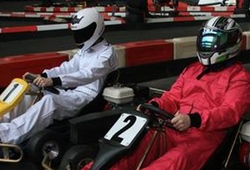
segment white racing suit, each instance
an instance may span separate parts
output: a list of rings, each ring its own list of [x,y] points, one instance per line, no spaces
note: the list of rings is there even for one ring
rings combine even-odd
[[[61,120],[69,117],[73,117],[83,106],[87,104],[95,98],[102,88],[107,74],[117,68],[118,64],[118,60],[113,47],[104,40],[85,51],[79,50],[70,61],[63,62],[60,66],[50,69],[44,71],[48,77],[54,78],[55,77],[59,77],[63,88],[75,88],[72,90],[57,89],[60,91],[59,95],[48,92],[44,90],[44,96],[36,103],[30,107],[26,100],[23,100],[14,110],[3,116],[0,125],[0,138],[2,143],[9,143],[18,144],[22,142],[38,131],[47,127],[52,124],[54,119]]]

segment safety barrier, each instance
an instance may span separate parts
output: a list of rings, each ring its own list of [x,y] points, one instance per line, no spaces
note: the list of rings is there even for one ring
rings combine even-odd
[[[13,14],[15,15],[7,14],[1,14],[0,12],[0,16],[6,17],[4,16],[17,17],[31,17],[38,18],[40,17],[47,21],[55,22],[57,24],[38,25],[20,26],[6,27],[0,28],[0,34],[16,33],[31,32],[53,31],[65,30],[69,30],[70,28],[70,23],[65,23],[67,18],[69,18],[71,14],[67,15],[59,15],[55,14],[39,15],[33,14],[35,15],[27,14]],[[213,16],[217,16],[220,14],[214,13],[210,15],[198,16],[194,16],[190,15],[186,16],[171,17],[151,18],[145,18],[145,23],[164,23],[179,22],[183,22],[187,21],[191,22],[196,21],[204,21],[209,19],[213,17]],[[122,17],[113,16],[109,13],[103,13],[103,15],[106,20],[104,21],[105,25],[118,25],[125,24],[125,21],[126,22],[124,18],[125,14],[118,14]],[[246,14],[230,14],[226,13],[222,16],[227,16],[236,19],[236,18],[241,19],[239,18],[243,19],[246,18]]]
[[[196,56],[196,36],[192,36],[188,37],[182,37],[170,39],[158,40],[151,40],[145,41],[131,42],[119,44],[115,44],[114,47],[119,59],[119,66],[120,68],[124,67],[137,66],[141,65],[148,64],[163,62],[168,61],[188,58]],[[243,32],[242,50],[250,50],[250,31]],[[76,51],[76,49],[70,50],[62,51],[63,53],[67,53],[71,58]]]
[[[40,18],[44,20],[47,20],[52,21],[56,23],[67,23],[68,21],[75,13],[65,12],[45,12],[41,13],[35,12],[0,12],[0,17],[19,18]],[[125,23],[125,20],[123,19],[125,16],[125,12],[121,13],[116,13],[115,17],[112,12],[101,12],[101,14],[103,17],[106,25],[112,25]],[[116,21],[114,20],[120,21],[121,22],[117,23],[111,21]],[[33,26],[31,27],[35,27],[37,26]],[[109,21],[109,22],[105,22],[107,21]],[[47,26],[50,27],[50,25]],[[67,29],[69,29],[68,27]]]
[[[24,26],[6,27],[0,28],[0,34],[3,33],[16,33],[33,32],[51,31],[65,30],[69,30],[70,28],[70,23],[60,23],[58,24],[39,25],[36,25]],[[105,25],[119,25],[124,23],[125,21],[121,19],[118,17],[106,16],[108,17],[112,20],[106,21],[104,21]],[[53,20],[53,18],[51,18],[48,17],[48,20]],[[61,18],[54,18],[55,19],[63,19]]]
[[[228,11],[233,12],[235,8],[235,6],[194,6],[181,6],[176,8],[178,9],[176,10],[180,11],[199,12],[209,12],[224,11]],[[25,11],[28,12],[76,12],[83,8],[81,7],[37,7],[29,5],[25,7]],[[112,6],[106,7],[96,6],[98,7],[94,7],[100,12],[124,12],[126,11],[126,7],[124,6],[120,7]],[[172,8],[168,6],[162,6],[161,9],[161,11],[173,11],[173,8]]]
[[[133,42],[125,43],[117,45],[114,46],[118,54],[118,55],[120,62],[120,67],[125,67],[134,66],[153,63],[159,62],[168,61],[173,59],[173,43],[169,41],[165,40],[152,40],[150,41],[145,41]]]
[[[164,62],[194,57],[196,56],[196,39],[195,35],[190,37],[183,37],[170,39],[158,40],[152,40],[135,42],[131,42],[113,45],[117,53],[119,61],[119,68],[139,66],[144,65]],[[50,68],[58,65],[64,61],[70,60],[72,56],[76,53],[77,49],[55,52],[31,54],[22,55],[0,58],[0,78],[1,80],[0,87],[6,87],[13,78],[20,77],[27,71],[39,73],[46,68]],[[242,50],[250,50],[250,31],[246,31],[248,32],[243,32],[243,37]]]
[[[249,50],[250,48],[250,31],[245,31],[247,32],[243,32],[243,39],[242,50]]]
[[[29,54],[13,56],[8,57],[0,58],[0,80],[1,78],[0,84],[0,88],[6,87],[14,78],[21,78],[24,73],[26,72],[41,73],[44,69],[49,68],[51,68],[57,66],[63,62],[63,61],[68,60],[68,54],[66,53],[51,52],[47,52],[45,53],[41,53]]]
[[[37,7],[29,5],[25,7],[25,11],[30,12],[76,12],[83,8],[84,7]],[[94,7],[100,12],[115,12],[113,11],[119,12],[123,12],[125,11],[125,7],[118,7],[114,6],[106,7],[96,6],[98,7]]]
[[[172,41],[174,45],[174,54],[173,59],[180,59],[187,58],[191,57],[196,56],[196,37],[194,36],[190,36],[192,37],[185,37],[177,38],[173,38]]]
[[[33,18],[41,18],[47,21],[58,23],[60,24],[34,25],[27,26],[13,27],[6,27],[0,28],[0,33],[8,33],[31,32],[46,31],[65,30],[70,29],[69,25],[67,20],[76,12],[84,7],[40,7],[35,5],[33,6],[29,5],[25,7],[25,12],[4,12],[0,13],[0,17],[10,17]],[[145,23],[161,23],[191,21],[202,21],[207,20],[214,16],[225,16],[233,18],[242,19],[246,19],[246,14],[234,13],[236,7],[235,5],[231,6],[190,6],[185,3],[175,9],[167,5],[161,7],[159,11],[150,11],[150,14],[154,16],[162,16],[160,18],[155,17],[151,17],[145,18]],[[120,7],[115,5],[107,7],[96,6],[95,8],[104,16],[105,20],[105,25],[116,25],[125,24],[126,8],[125,6]],[[169,12],[173,12],[178,10],[178,16],[173,17],[169,16]],[[167,17],[162,17],[165,15]]]

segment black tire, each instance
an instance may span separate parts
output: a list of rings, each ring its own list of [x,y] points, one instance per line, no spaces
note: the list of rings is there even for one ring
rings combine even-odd
[[[31,137],[28,142],[26,147],[25,151],[28,157],[28,159],[32,161],[37,164],[41,164],[45,154],[49,154],[49,157],[51,162],[51,166],[53,167],[59,165],[60,162],[65,151],[65,146],[59,135],[55,132],[50,130],[42,130]]]
[[[62,159],[61,163],[58,169],[59,170],[65,170],[68,168],[71,170],[79,170],[83,167],[88,163],[92,161],[93,161],[96,156],[98,151],[98,147],[94,147],[85,145],[75,145],[67,151]]]

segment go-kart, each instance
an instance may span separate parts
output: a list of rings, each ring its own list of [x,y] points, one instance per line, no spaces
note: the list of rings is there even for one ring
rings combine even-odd
[[[75,145],[66,152],[62,160],[58,170],[81,170],[86,165],[91,162],[93,163],[90,169],[93,170],[104,170],[108,169],[117,161],[128,153],[131,152],[149,129],[153,129],[154,133],[152,138],[149,143],[136,169],[140,169],[149,152],[151,147],[152,147],[157,136],[165,134],[163,130],[165,128],[175,128],[165,120],[173,118],[173,115],[166,112],[150,104],[141,104],[142,110],[149,110],[151,114],[135,111],[135,108],[130,108],[127,110],[120,110],[119,118],[114,122],[112,127],[99,139],[99,146],[95,143],[92,145]],[[229,130],[225,138],[201,169],[204,170],[208,170],[212,169],[221,170],[228,170],[228,168],[237,167],[241,168],[233,170],[243,170],[242,166],[238,164],[239,162],[231,162],[236,145],[239,135],[239,130],[242,125],[242,121],[239,124]],[[83,123],[80,129],[84,129]],[[83,132],[82,135],[89,135]],[[108,112],[110,111],[106,111],[105,116]]]
[[[47,128],[38,132],[33,135],[29,139],[18,146],[19,145],[5,144],[0,144],[0,149],[2,149],[2,157],[0,151],[0,169],[2,170],[11,168],[12,169],[20,169],[23,165],[28,166],[32,166],[34,170],[37,169],[51,169],[55,168],[60,161],[65,149],[71,145],[69,141],[69,129],[68,119],[61,121],[56,121],[51,125]],[[19,78],[13,80],[9,86],[4,90],[0,97],[0,115],[3,115],[15,107],[22,100],[24,95],[35,95],[34,100],[30,103],[33,104],[42,97],[41,94],[42,89],[38,88],[38,93],[30,92],[30,88],[29,83]],[[87,105],[82,108],[76,116],[76,117],[81,115],[99,111],[103,111],[106,101],[103,100],[102,93],[99,93],[96,98]],[[118,75],[118,71],[115,71],[110,73],[106,79],[105,83],[103,88],[110,85],[115,82]],[[52,87],[47,87],[42,90],[46,90],[52,93],[58,94],[59,92],[56,88]],[[29,76],[25,78],[32,82],[35,77]],[[15,163],[16,164],[10,164],[8,163]]]
[[[145,156],[149,151],[156,137],[164,133],[162,129],[166,127],[174,128],[172,125],[162,120],[172,119],[173,115],[165,112],[149,104],[142,104],[140,108],[150,110],[152,114],[145,114],[141,112],[137,111],[133,107],[119,110],[120,113],[113,125],[105,135],[99,141],[99,146],[81,145],[76,145],[69,149],[65,154],[63,158],[59,167],[59,170],[63,170],[67,169],[74,170],[80,170],[85,165],[91,161],[95,160],[91,168],[93,170],[107,169],[116,161],[122,156],[126,153],[133,149],[138,142],[149,128],[153,128],[156,130],[151,142],[147,148],[145,152]],[[143,162],[144,157],[143,156],[141,163]],[[141,166],[139,164],[138,168]]]
[[[38,87],[38,91],[34,92],[30,92],[30,86],[28,82],[20,78],[16,78],[12,80],[12,82],[6,88],[2,93],[0,96],[0,120],[7,113],[13,109],[19,104],[21,100],[23,100],[24,95],[34,95],[34,97],[30,98],[33,100],[29,100],[31,105],[38,101],[40,99],[41,95],[41,88],[39,89]],[[19,146],[14,144],[0,143],[0,148],[1,152],[0,157],[0,162],[15,163],[19,162],[23,159],[24,155],[24,151],[22,146]],[[59,92],[58,90],[52,87],[47,87],[43,89],[53,93],[58,94]],[[30,75],[29,74],[26,78],[30,81],[32,81],[36,78],[34,77]]]
[[[154,142],[158,135],[164,135],[164,130],[165,126],[169,126],[171,128],[175,128],[165,120],[171,120],[173,117],[173,115],[157,108],[150,104],[143,104],[140,106],[142,110],[150,110],[150,114],[143,114],[139,112],[132,111],[129,113],[123,113],[117,121],[112,127],[100,141],[100,147],[99,151],[91,168],[91,170],[109,169],[112,164],[116,161],[122,156],[134,148],[143,135],[149,128],[153,128],[155,131],[153,136],[149,143],[141,160],[136,169],[140,169],[142,165]]]
[[[144,131],[138,131],[138,136],[134,136],[135,141],[131,140],[131,145],[125,146],[121,145],[122,140],[116,137],[111,137],[112,135],[105,136],[109,130],[105,131],[101,137],[100,133],[94,140],[90,140],[89,144],[90,143],[96,143],[93,145],[85,144],[74,142],[78,144],[68,149],[62,159],[61,163],[59,167],[60,170],[80,170],[88,163],[93,161],[97,162],[95,166],[102,166],[107,167],[118,159],[119,159],[119,155],[123,155],[123,153],[133,148],[134,143],[136,146],[136,141],[141,139],[141,135],[142,136],[146,129],[144,128]],[[230,169],[237,170],[243,170],[242,166],[238,163],[238,151],[237,151],[239,135],[239,131],[242,125],[242,122],[239,122],[236,126],[229,129],[225,138],[202,168],[202,170],[226,170]],[[90,132],[84,129],[88,129],[89,125],[85,126],[89,119],[83,117],[77,119],[73,119],[70,121],[72,130],[74,133],[73,137],[77,141],[78,138],[84,138],[84,140],[88,140],[96,133],[103,128],[102,127],[98,129],[93,122],[91,128],[94,127],[96,129]],[[148,99],[155,95],[161,95],[162,91],[160,89],[169,89],[172,83],[177,77],[168,77],[168,78],[150,81],[137,84],[146,86],[150,88],[150,96],[146,98]],[[120,114],[119,117],[123,113],[129,114],[131,113],[137,116],[142,114],[135,111],[135,107],[129,107],[128,110],[119,110]],[[113,112],[116,110],[111,108],[111,109],[102,114],[102,112],[99,113],[100,117],[95,117],[96,120],[94,122],[98,122],[99,118],[101,123],[102,121],[109,112]],[[111,154],[104,153],[100,150],[105,150],[110,147],[114,147]],[[243,120],[250,120],[248,112],[247,114],[244,115]],[[159,88],[158,90],[156,86],[161,86],[164,82],[164,87]],[[142,115],[142,117],[148,120],[149,116]],[[245,68],[249,70],[249,64],[245,64]],[[149,121],[143,127],[147,127],[151,121]],[[100,137],[100,145],[97,141],[98,137]],[[114,125],[116,121],[112,120],[113,124]],[[111,159],[112,155],[116,158]],[[142,96],[146,96],[144,92]],[[119,130],[115,129],[115,133]],[[99,156],[103,154],[106,156]],[[245,115],[248,117],[245,119]],[[108,145],[112,144],[112,146]]]
[[[150,93],[147,89],[137,87],[133,90],[138,90],[134,98],[135,103],[123,105],[116,105],[105,111],[101,110],[97,111],[93,111],[93,105],[95,109],[99,106],[104,105],[108,102],[101,100],[102,104],[94,102],[87,115],[79,116],[69,120],[64,121],[60,126],[61,133],[54,133],[58,130],[58,126],[53,126],[32,136],[31,141],[32,147],[24,147],[24,159],[18,163],[6,164],[0,164],[0,169],[5,170],[9,169],[18,170],[28,166],[33,168],[25,168],[34,170],[39,169],[57,169],[64,170],[65,168],[73,170],[77,169],[78,170],[88,162],[94,160],[100,148],[99,145],[98,140],[102,138],[115,123],[122,113],[130,113],[131,110],[135,110],[135,106],[148,100],[153,95],[157,95],[163,91],[152,88],[150,88]],[[224,147],[227,151],[230,149],[231,141],[230,143],[227,137],[220,147],[224,149],[215,154],[220,157],[214,157],[211,164],[209,162],[210,168],[204,168],[204,170],[215,169],[215,162],[222,163],[224,160],[226,154],[221,154],[225,152]],[[171,76],[169,80],[164,80],[165,86],[161,89],[168,89],[173,81]],[[65,126],[64,130],[61,130],[61,126],[66,122],[70,122]],[[228,135],[231,138],[235,133],[233,128],[233,133]],[[141,131],[138,140],[139,140],[144,131]],[[64,133],[66,128],[67,129],[66,136]],[[143,97],[142,102],[139,98],[139,97]],[[127,75],[125,83],[129,77]],[[102,98],[102,93],[98,96]],[[154,83],[158,83],[155,79]],[[34,146],[39,146],[38,149]],[[24,166],[23,162],[26,162]],[[42,162],[43,166],[40,166]],[[152,83],[149,87],[151,87]]]
[[[0,117],[1,117],[5,114],[11,110],[19,103],[22,98],[24,93],[28,91],[29,87],[28,83],[22,79],[16,78],[17,79],[13,79],[12,81],[9,85],[3,92],[0,96]],[[23,155],[23,153],[22,149],[18,146],[17,145],[0,143],[0,147],[2,151],[2,154],[0,158],[0,162],[18,162],[22,159]],[[19,156],[14,158],[10,158],[10,150],[14,150],[19,153]]]

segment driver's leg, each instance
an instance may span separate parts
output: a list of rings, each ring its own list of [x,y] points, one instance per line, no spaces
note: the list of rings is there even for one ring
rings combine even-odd
[[[23,99],[20,102],[14,109],[7,113],[3,115],[3,116],[0,121],[0,123],[6,122],[5,123],[9,122],[15,118],[26,112],[26,111],[31,105],[35,97],[36,96],[30,95],[24,95]]]
[[[143,156],[155,132],[155,131],[151,129],[147,133],[141,140],[134,150],[130,153],[126,155],[120,160],[115,163],[114,164],[109,170],[124,170],[137,169],[137,167]],[[151,162],[155,160],[159,157],[163,155],[165,152],[163,148],[163,145],[166,144],[166,139],[164,135],[159,135],[156,139],[146,158],[141,167],[143,167],[148,166]],[[82,169],[80,170],[87,170],[91,168],[92,163],[91,163],[87,165]],[[167,139],[168,148],[170,146],[172,146],[171,141],[172,140]]]
[[[128,154],[114,165],[111,169],[114,170],[120,170],[137,169],[137,167],[143,156],[152,139],[155,132],[154,130],[150,130],[144,137],[135,149],[131,154]],[[153,144],[142,165],[141,164],[141,168],[147,166],[153,161],[155,160],[161,156],[165,153],[164,147],[162,147],[166,144],[166,137],[158,133],[158,135]],[[171,143],[169,139],[168,142],[169,143]]]
[[[176,146],[170,149],[162,156],[150,164],[150,165],[143,169],[144,170],[159,170],[157,169],[166,170],[196,170],[200,169],[209,157],[214,151],[217,147],[219,145],[220,141],[215,138],[214,137],[207,134],[202,134],[188,135],[179,133],[179,135],[175,137],[176,141]]]
[[[149,146],[150,141],[151,141],[155,131],[151,129],[141,141],[136,148],[132,153],[127,155],[115,164],[110,170],[132,169],[137,169],[137,167],[142,158],[145,153],[146,148]],[[170,137],[166,137],[166,135],[159,134],[154,143],[154,144],[150,150],[140,169],[147,166],[152,162],[161,156],[165,154],[164,146],[167,146],[167,150],[168,148],[173,146],[173,139]]]
[[[39,130],[43,129],[52,123],[53,119],[52,115],[56,107],[54,103],[53,99],[51,95],[45,95],[41,100],[32,106],[23,114],[15,118],[9,122],[7,123],[0,123],[0,137],[2,142],[7,143],[18,144],[22,142],[33,134]]]

